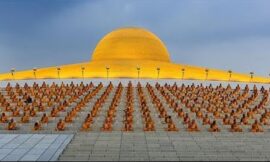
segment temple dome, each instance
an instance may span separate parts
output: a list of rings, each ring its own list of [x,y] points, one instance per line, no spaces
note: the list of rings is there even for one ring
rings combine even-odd
[[[124,60],[148,60],[157,61],[170,62],[169,54],[163,42],[154,34],[147,30],[142,28],[132,27],[126,28],[120,28],[113,31],[104,36],[99,42],[96,47],[93,53],[92,57],[92,61],[107,61],[112,60],[110,61],[117,60],[117,61]]]

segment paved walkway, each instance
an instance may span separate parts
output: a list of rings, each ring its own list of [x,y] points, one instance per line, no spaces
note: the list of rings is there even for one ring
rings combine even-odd
[[[0,134],[0,160],[3,161],[55,161],[62,152],[63,150],[70,141],[72,139],[73,135],[66,135],[68,134],[63,135],[55,134],[51,135],[47,134]]]
[[[264,133],[255,134],[251,133],[231,133],[227,132],[213,133],[204,132],[196,133],[180,132],[176,133],[156,132],[149,133],[139,132],[125,133],[117,131],[118,132],[104,133],[100,132],[86,133],[80,133],[76,135],[60,157],[59,160],[74,160],[81,161],[79,160],[102,161],[165,161],[188,160],[212,161],[217,160],[233,160],[237,161],[242,160],[270,160],[270,133]]]

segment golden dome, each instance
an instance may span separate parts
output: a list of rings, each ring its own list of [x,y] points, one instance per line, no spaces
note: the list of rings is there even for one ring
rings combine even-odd
[[[130,27],[126,28],[120,28],[113,31],[104,36],[97,45],[93,53],[92,57],[92,61],[116,60],[146,60],[159,61],[170,62],[169,54],[165,46],[161,40],[155,35],[146,29],[134,27]]]
[[[0,80],[15,80],[38,79],[60,79],[83,78],[130,78],[160,79],[202,80],[219,81],[233,81],[249,83],[251,82],[256,83],[270,83],[270,78],[255,76],[251,78],[250,74],[233,73],[229,75],[228,71],[224,71],[215,69],[209,69],[207,76],[205,71],[206,67],[201,67],[181,64],[177,64],[170,62],[169,54],[165,46],[159,38],[149,31],[142,28],[130,27],[132,28],[121,28],[111,32],[102,38],[93,53],[92,60],[87,62],[42,68],[25,70],[23,71],[16,71],[0,74]]]

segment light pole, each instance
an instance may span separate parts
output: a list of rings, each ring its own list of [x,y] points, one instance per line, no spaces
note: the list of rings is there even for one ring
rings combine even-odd
[[[60,74],[61,68],[59,67],[58,66],[57,71],[58,79],[60,79]]]
[[[254,81],[253,80],[254,72],[250,72],[250,82]]]
[[[14,81],[15,77],[15,68],[12,68],[11,71],[12,78]]]
[[[157,79],[159,79],[160,69],[161,68],[157,67]]]
[[[209,79],[208,78],[209,69],[205,69],[205,72],[206,76],[205,80]]]
[[[228,71],[229,75],[229,81],[231,81],[232,74],[232,70],[230,70]]]
[[[181,69],[182,73],[182,81],[184,78],[185,68],[183,68]]]
[[[33,68],[33,73],[35,80],[36,78],[36,74],[37,68]]]
[[[85,67],[81,67],[82,78],[84,79],[84,73]]]
[[[107,81],[109,77],[109,73],[110,67],[107,66],[106,68],[107,74]]]
[[[139,80],[140,77],[140,67],[137,67],[137,76]]]

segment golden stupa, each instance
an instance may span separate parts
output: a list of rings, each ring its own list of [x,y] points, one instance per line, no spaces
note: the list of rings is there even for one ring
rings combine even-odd
[[[225,71],[181,64],[172,63],[165,45],[156,35],[145,29],[134,27],[130,27],[126,28],[120,28],[113,31],[104,36],[97,45],[92,55],[92,59],[88,62],[75,64],[63,65],[55,67],[40,68],[22,71],[18,71],[12,70],[8,73],[0,74],[0,80],[11,80],[44,79],[52,79],[83,78],[135,78],[170,79],[210,80],[247,82],[268,83],[270,82],[269,78],[254,76],[251,74],[242,74],[231,71]]]

